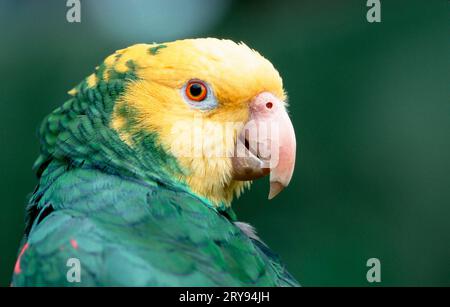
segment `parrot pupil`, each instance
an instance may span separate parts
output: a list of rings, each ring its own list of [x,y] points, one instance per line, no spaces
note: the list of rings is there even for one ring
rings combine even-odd
[[[192,84],[190,88],[190,93],[193,97],[197,97],[201,95],[203,90],[202,86],[199,84]]]

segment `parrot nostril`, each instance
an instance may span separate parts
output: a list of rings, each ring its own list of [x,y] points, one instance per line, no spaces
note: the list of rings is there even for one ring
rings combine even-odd
[[[266,105],[267,108],[270,109],[273,107],[273,103],[271,102],[267,102]]]

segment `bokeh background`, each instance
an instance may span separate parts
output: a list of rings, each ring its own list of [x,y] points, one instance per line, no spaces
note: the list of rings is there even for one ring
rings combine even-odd
[[[82,0],[81,23],[71,24],[66,21],[66,1],[0,1],[0,228],[0,286],[8,285],[24,225],[24,209],[28,196],[36,182],[31,166],[38,153],[37,128],[43,117],[67,99],[66,92],[93,71],[94,67],[115,50],[137,42],[163,42],[181,38],[211,36],[243,41],[269,58],[282,74],[290,99],[290,111],[297,134],[299,146],[296,169],[291,186],[273,201],[267,202],[268,182],[263,179],[233,205],[241,219],[255,225],[260,235],[283,259],[292,273],[304,286],[368,286],[366,260],[373,257],[381,259],[381,285],[450,285],[450,27],[449,1],[382,1],[381,23],[371,24],[366,21],[366,0],[340,1],[236,1],[226,0],[128,1]]]

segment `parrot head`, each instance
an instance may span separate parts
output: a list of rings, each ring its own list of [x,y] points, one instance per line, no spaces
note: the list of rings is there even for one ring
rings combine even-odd
[[[207,38],[182,40],[161,44],[139,44],[117,51],[106,59],[99,69],[85,80],[86,88],[100,88],[118,76],[132,73],[134,77],[126,82],[123,91],[115,100],[108,116],[108,126],[130,150],[143,151],[142,143],[149,140],[143,136],[153,135],[152,144],[147,150],[158,148],[160,158],[148,162],[164,164],[174,160],[178,168],[163,168],[167,175],[186,185],[192,192],[207,199],[212,203],[229,205],[235,195],[239,195],[255,179],[270,175],[270,200],[289,184],[294,170],[296,147],[294,129],[287,113],[286,97],[280,75],[268,60],[242,43],[238,44],[232,41]],[[76,89],[70,94],[77,96]]]

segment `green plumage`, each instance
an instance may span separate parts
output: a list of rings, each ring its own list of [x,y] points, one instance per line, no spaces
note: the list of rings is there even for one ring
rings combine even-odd
[[[39,184],[32,196],[27,211],[27,226],[23,242],[27,246],[19,258],[12,281],[12,286],[86,286],[114,285],[121,286],[296,286],[297,282],[264,244],[247,236],[235,223],[234,213],[229,209],[214,207],[206,200],[193,194],[184,184],[173,180],[167,175],[167,169],[180,171],[175,159],[157,146],[156,135],[143,133],[139,136],[138,147],[131,149],[121,141],[116,132],[108,127],[115,100],[123,93],[127,81],[136,79],[130,62],[130,72],[123,74],[111,72],[109,81],[101,79],[106,66],[100,66],[96,73],[100,82],[93,88],[89,88],[85,80],[78,86],[76,95],[47,117],[40,130],[41,142],[41,153],[35,165],[39,178]],[[79,258],[81,267],[81,283],[70,283],[66,276],[69,269],[67,262],[69,258]],[[132,110],[119,110],[128,113],[132,121]]]
[[[93,169],[75,168],[68,171],[64,165],[53,161],[41,178],[45,186],[41,193],[35,194],[39,211],[49,215],[35,219],[28,238],[29,247],[21,259],[22,273],[14,275],[13,286],[52,285],[200,286],[227,286],[259,285],[263,286],[294,285],[295,282],[279,263],[278,259],[265,253],[266,248],[262,244],[247,237],[233,222],[232,218],[224,212],[220,213],[201,200],[184,191],[108,174]],[[66,263],[69,258],[79,258],[81,265],[81,283],[70,284],[66,278],[67,267]],[[77,241],[77,248],[72,247],[71,240]]]

